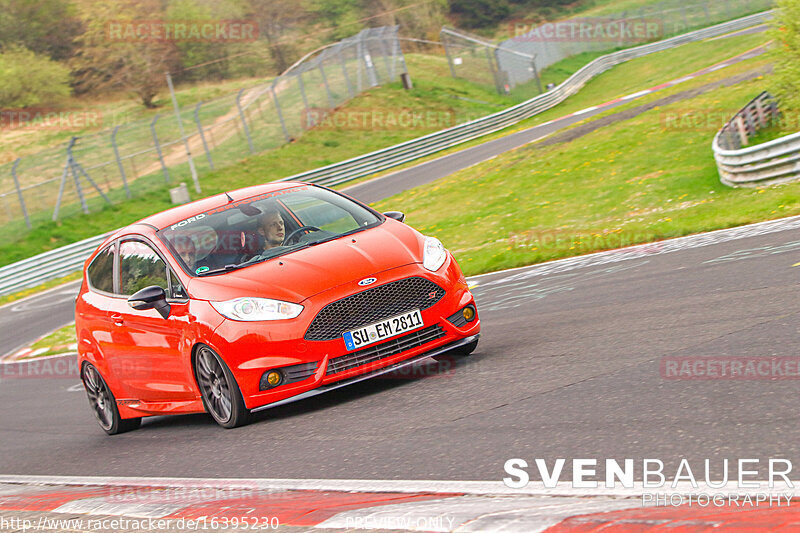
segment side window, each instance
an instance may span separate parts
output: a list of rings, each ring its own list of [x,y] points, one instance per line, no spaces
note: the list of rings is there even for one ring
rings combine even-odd
[[[120,293],[124,295],[129,296],[146,287],[156,285],[161,287],[168,291],[170,287],[167,280],[167,265],[149,245],[139,241],[124,241],[120,246]]]
[[[177,276],[171,268],[169,273],[170,277],[170,281],[171,291],[168,297],[175,299],[186,299],[189,297],[184,287]]]
[[[115,245],[112,244],[98,254],[88,268],[88,275],[89,281],[92,287],[98,290],[110,293],[114,293],[113,282],[113,267],[114,261]]]

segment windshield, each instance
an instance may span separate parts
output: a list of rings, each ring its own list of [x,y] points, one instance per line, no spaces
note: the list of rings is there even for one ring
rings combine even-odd
[[[159,236],[172,251],[188,273],[201,276],[225,272],[260,262],[362,230],[380,223],[380,218],[373,212],[346,198],[328,190],[313,186],[299,186],[289,189],[260,195],[193,216],[159,231]]]

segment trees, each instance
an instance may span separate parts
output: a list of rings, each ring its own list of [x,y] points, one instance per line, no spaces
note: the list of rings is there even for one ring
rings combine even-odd
[[[778,12],[773,24],[772,34],[777,44],[773,53],[775,66],[776,92],[782,103],[784,108],[800,109],[800,0],[777,0],[776,5]]]
[[[0,54],[0,79],[4,80],[0,86],[0,108],[12,109],[51,104],[60,99],[69,95],[69,70],[64,66],[44,56],[40,55],[20,46],[10,46]]]
[[[508,17],[511,13],[511,9],[508,0],[450,0],[451,13],[457,14],[464,25],[473,28],[480,28],[493,25]]]
[[[74,39],[81,31],[81,25],[73,5],[67,0],[0,0],[0,45],[8,46],[13,45],[23,46],[37,54],[47,56],[55,60],[63,60],[71,57],[75,46]]]
[[[150,38],[138,39],[119,38],[111,29],[113,24],[122,21],[150,21],[164,18],[164,11],[161,3],[155,0],[107,0],[101,3],[82,0],[77,3],[79,17],[85,25],[85,30],[77,40],[79,48],[70,63],[73,69],[74,87],[77,93],[107,90],[122,90],[134,92],[146,107],[155,107],[154,98],[166,84],[165,75],[178,65],[178,53],[174,42]]]
[[[296,52],[294,44],[290,36],[300,22],[307,18],[308,14],[299,0],[250,0],[250,9],[255,19],[258,23],[260,35],[266,42],[269,48],[270,55],[278,72],[283,72],[289,67]]]

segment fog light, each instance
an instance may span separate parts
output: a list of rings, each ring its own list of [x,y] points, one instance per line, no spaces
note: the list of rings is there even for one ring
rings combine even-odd
[[[468,306],[463,309],[463,316],[466,321],[469,322],[473,321],[475,317],[475,310],[472,306]]]
[[[267,384],[273,387],[277,386],[282,380],[282,375],[277,371],[272,371],[268,373],[266,378]]]
[[[282,371],[277,370],[272,370],[264,373],[260,380],[260,390],[267,390],[275,387],[281,384],[284,380]]]

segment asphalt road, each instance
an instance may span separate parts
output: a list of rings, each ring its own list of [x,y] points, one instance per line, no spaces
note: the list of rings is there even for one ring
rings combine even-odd
[[[800,421],[797,380],[672,380],[663,378],[660,365],[664,357],[796,356],[800,330],[800,266],[800,231],[795,229],[661,254],[670,246],[660,245],[630,259],[621,251],[605,256],[607,263],[581,267],[582,259],[487,276],[475,290],[483,325],[482,343],[472,357],[446,360],[449,371],[417,379],[379,379],[262,413],[254,424],[235,430],[222,430],[206,415],[148,418],[139,431],[108,438],[97,426],[82,391],[70,392],[76,377],[19,379],[8,375],[0,385],[0,473],[17,474],[143,476],[500,480],[506,459],[605,458],[660,458],[672,469],[682,457],[702,466],[704,459],[787,458],[800,465]]]
[[[38,338],[73,321],[75,302],[81,281],[75,281],[63,285],[52,290],[37,294],[25,299],[0,307],[0,356],[11,353],[27,345]]]

